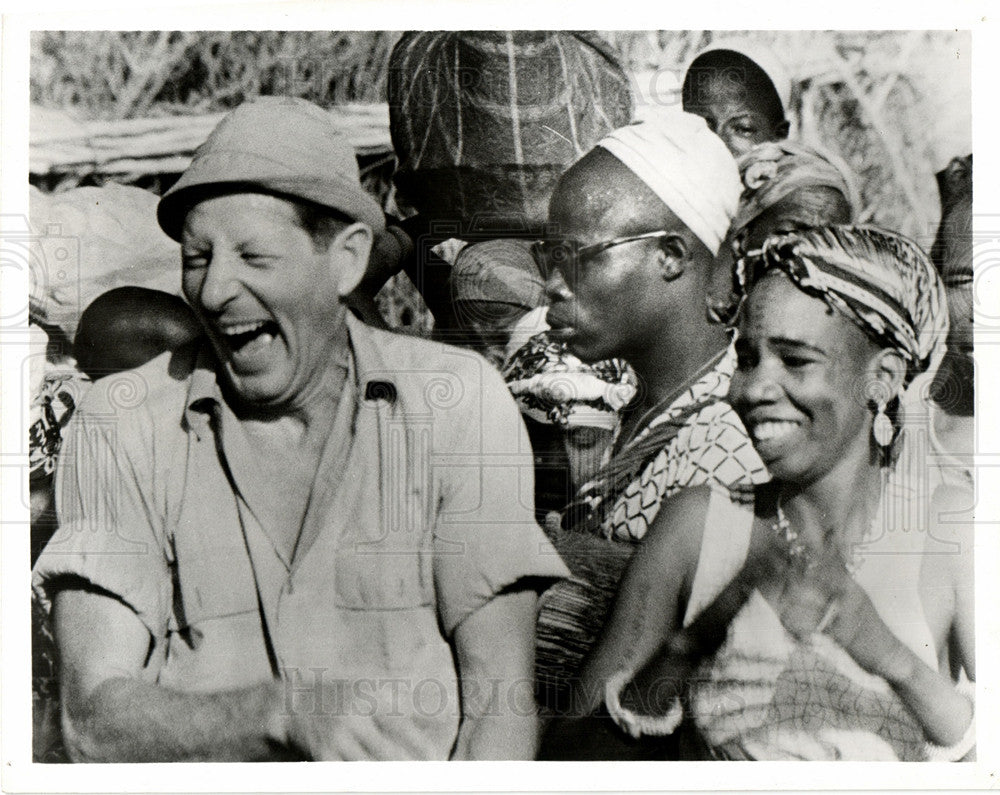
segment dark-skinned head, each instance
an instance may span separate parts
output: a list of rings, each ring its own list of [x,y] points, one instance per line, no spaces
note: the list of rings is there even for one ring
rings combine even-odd
[[[582,246],[657,230],[669,230],[669,236],[617,245],[586,259],[575,268],[565,266],[548,275],[547,292],[550,303],[548,318],[555,338],[566,341],[572,353],[589,362],[615,357],[629,358],[649,349],[658,339],[695,317],[704,317],[704,295],[713,255],[706,246],[631,169],[603,148],[597,147],[566,172],[558,184],[550,202],[549,215],[554,235],[575,240]]]
[[[696,58],[686,73],[682,89],[682,110],[702,116],[710,128],[721,137],[735,157],[744,154],[757,144],[787,138],[789,128],[779,96],[771,80],[761,67],[748,57],[732,50],[711,50]]]
[[[772,234],[784,234],[822,226],[849,224],[852,220],[851,206],[843,193],[833,187],[821,185],[799,187],[765,209],[745,226],[742,238],[746,250],[759,249],[765,239]]]
[[[162,291],[131,286],[112,289],[96,298],[81,315],[74,343],[74,352],[79,368],[93,379],[140,366],[166,351],[175,349],[197,338],[201,329],[192,311],[180,297]]]

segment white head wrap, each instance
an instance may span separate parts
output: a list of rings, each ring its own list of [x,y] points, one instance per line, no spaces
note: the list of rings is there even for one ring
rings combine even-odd
[[[735,38],[722,38],[714,42],[697,53],[688,66],[686,72],[703,56],[709,53],[723,51],[734,52],[747,58],[759,67],[767,76],[775,90],[781,104],[783,113],[787,113],[791,101],[792,80],[784,64],[772,49],[763,43]]]
[[[614,131],[597,144],[612,154],[644,181],[668,207],[705,245],[715,256],[735,216],[742,187],[736,162],[721,139],[709,129],[704,119],[693,114],[679,112],[660,115],[648,120],[636,122]]]

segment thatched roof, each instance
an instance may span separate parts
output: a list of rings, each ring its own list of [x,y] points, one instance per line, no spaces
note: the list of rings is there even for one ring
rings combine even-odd
[[[195,150],[205,139],[224,114],[220,113],[135,119],[76,121],[66,113],[32,105],[30,122],[29,169],[31,176],[82,177],[93,175],[105,177],[133,179],[154,175],[179,174],[187,167]],[[388,107],[382,103],[342,105],[330,110],[339,128],[345,131],[359,157],[392,155],[392,148],[389,133]]]

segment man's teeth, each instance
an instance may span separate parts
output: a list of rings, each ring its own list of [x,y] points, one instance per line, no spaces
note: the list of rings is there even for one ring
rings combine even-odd
[[[257,321],[227,326],[223,329],[223,333],[227,336],[235,336],[252,332],[259,330],[265,325],[266,321]]]
[[[755,425],[753,429],[753,436],[756,441],[767,441],[781,438],[792,432],[798,426],[798,422],[788,421],[767,421]]]

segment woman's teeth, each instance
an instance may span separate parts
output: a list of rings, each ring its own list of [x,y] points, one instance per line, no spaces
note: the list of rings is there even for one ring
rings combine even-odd
[[[782,438],[790,433],[798,426],[798,422],[788,421],[770,421],[757,424],[753,427],[752,435],[755,441],[770,441]]]

